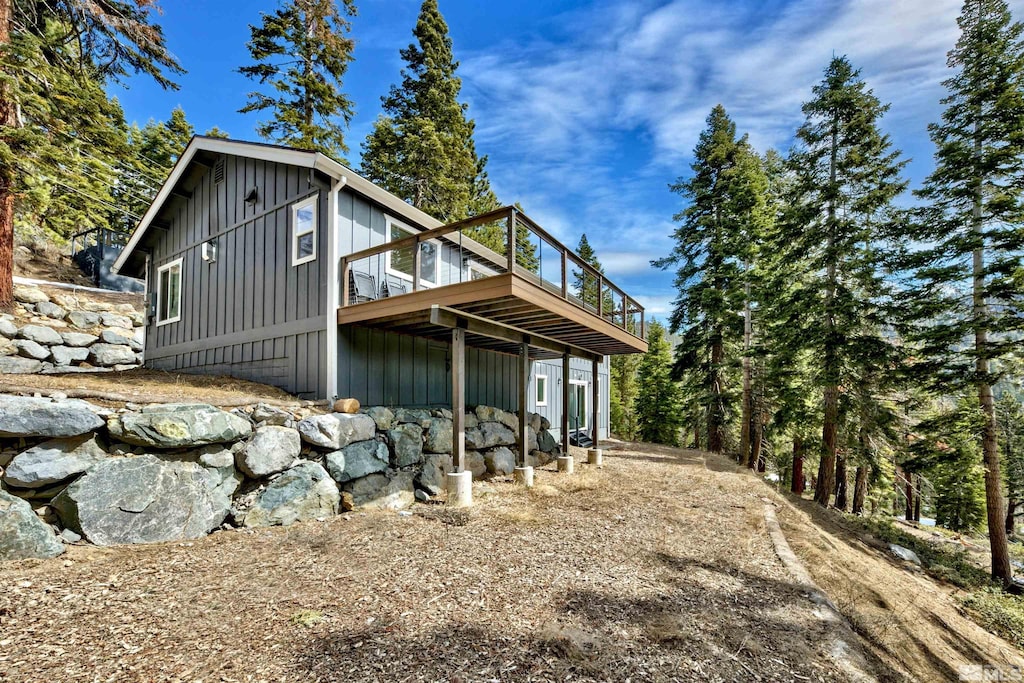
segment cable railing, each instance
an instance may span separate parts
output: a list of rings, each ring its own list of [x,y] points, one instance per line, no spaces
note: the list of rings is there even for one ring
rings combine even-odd
[[[514,206],[509,206],[430,230],[412,233],[398,224],[391,225],[383,243],[341,257],[339,272],[343,306],[390,298],[423,290],[482,280],[511,273],[641,339],[645,338],[644,308],[599,271],[561,243]]]

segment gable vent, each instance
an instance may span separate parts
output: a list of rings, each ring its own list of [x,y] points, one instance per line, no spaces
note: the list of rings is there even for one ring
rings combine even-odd
[[[215,185],[223,182],[225,175],[225,161],[224,157],[220,157],[216,162],[213,171],[213,178]]]

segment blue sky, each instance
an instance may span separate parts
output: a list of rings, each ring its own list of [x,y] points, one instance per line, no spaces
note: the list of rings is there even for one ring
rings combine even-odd
[[[931,169],[932,150],[926,124],[939,118],[946,54],[956,41],[960,0],[523,0],[512,3],[439,0],[450,29],[471,116],[477,120],[477,151],[488,155],[491,183],[503,203],[521,202],[529,215],[572,248],[585,231],[610,277],[660,318],[668,313],[674,296],[672,274],[651,268],[649,262],[671,250],[672,215],[682,208],[681,198],[668,192],[667,185],[688,172],[692,150],[710,109],[720,102],[758,149],[787,149],[801,118],[800,109],[833,54],[847,54],[882,101],[893,104],[882,125],[911,162],[907,171],[914,188]],[[179,104],[200,132],[217,125],[237,139],[254,139],[258,116],[237,114],[253,84],[233,71],[247,61],[248,25],[277,5],[272,1],[163,0],[161,22],[170,48],[188,71],[176,92],[164,92],[141,76],[128,80],[127,88],[113,87],[130,120],[164,119]],[[420,0],[356,0],[359,12],[352,25],[357,48],[343,88],[356,102],[357,113],[348,134],[349,160],[357,169],[361,144],[380,111],[380,98],[399,77],[399,50],[410,42]],[[1016,18],[1024,18],[1024,0],[1010,2]]]

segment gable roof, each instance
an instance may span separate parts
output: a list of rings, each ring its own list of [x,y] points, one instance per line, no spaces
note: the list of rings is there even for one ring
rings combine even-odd
[[[131,259],[146,233],[192,165],[192,161],[198,153],[205,152],[238,156],[317,170],[336,180],[344,180],[347,187],[379,204],[399,217],[425,229],[440,227],[443,223],[409,204],[400,198],[360,176],[349,168],[322,153],[270,144],[200,136],[194,136],[178,159],[150,206],[131,235],[125,247],[111,268],[114,273],[119,273]]]

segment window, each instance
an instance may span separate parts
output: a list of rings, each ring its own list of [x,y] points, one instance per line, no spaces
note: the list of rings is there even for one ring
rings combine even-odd
[[[547,399],[548,377],[544,375],[537,375],[535,379],[536,393],[536,406],[547,406]]]
[[[182,259],[181,258],[158,268],[157,283],[157,325],[172,323],[180,320],[181,300]]]
[[[433,241],[427,241],[420,244],[420,285],[429,287],[437,284],[438,278],[439,244]],[[386,269],[391,274],[411,281],[413,277],[413,251],[412,246],[386,251]],[[388,241],[396,241],[414,234],[414,230],[388,217],[388,230],[387,237]]]
[[[316,229],[317,219],[316,204],[319,197],[315,196],[296,204],[292,208],[292,265],[295,266],[312,261],[316,259]]]

